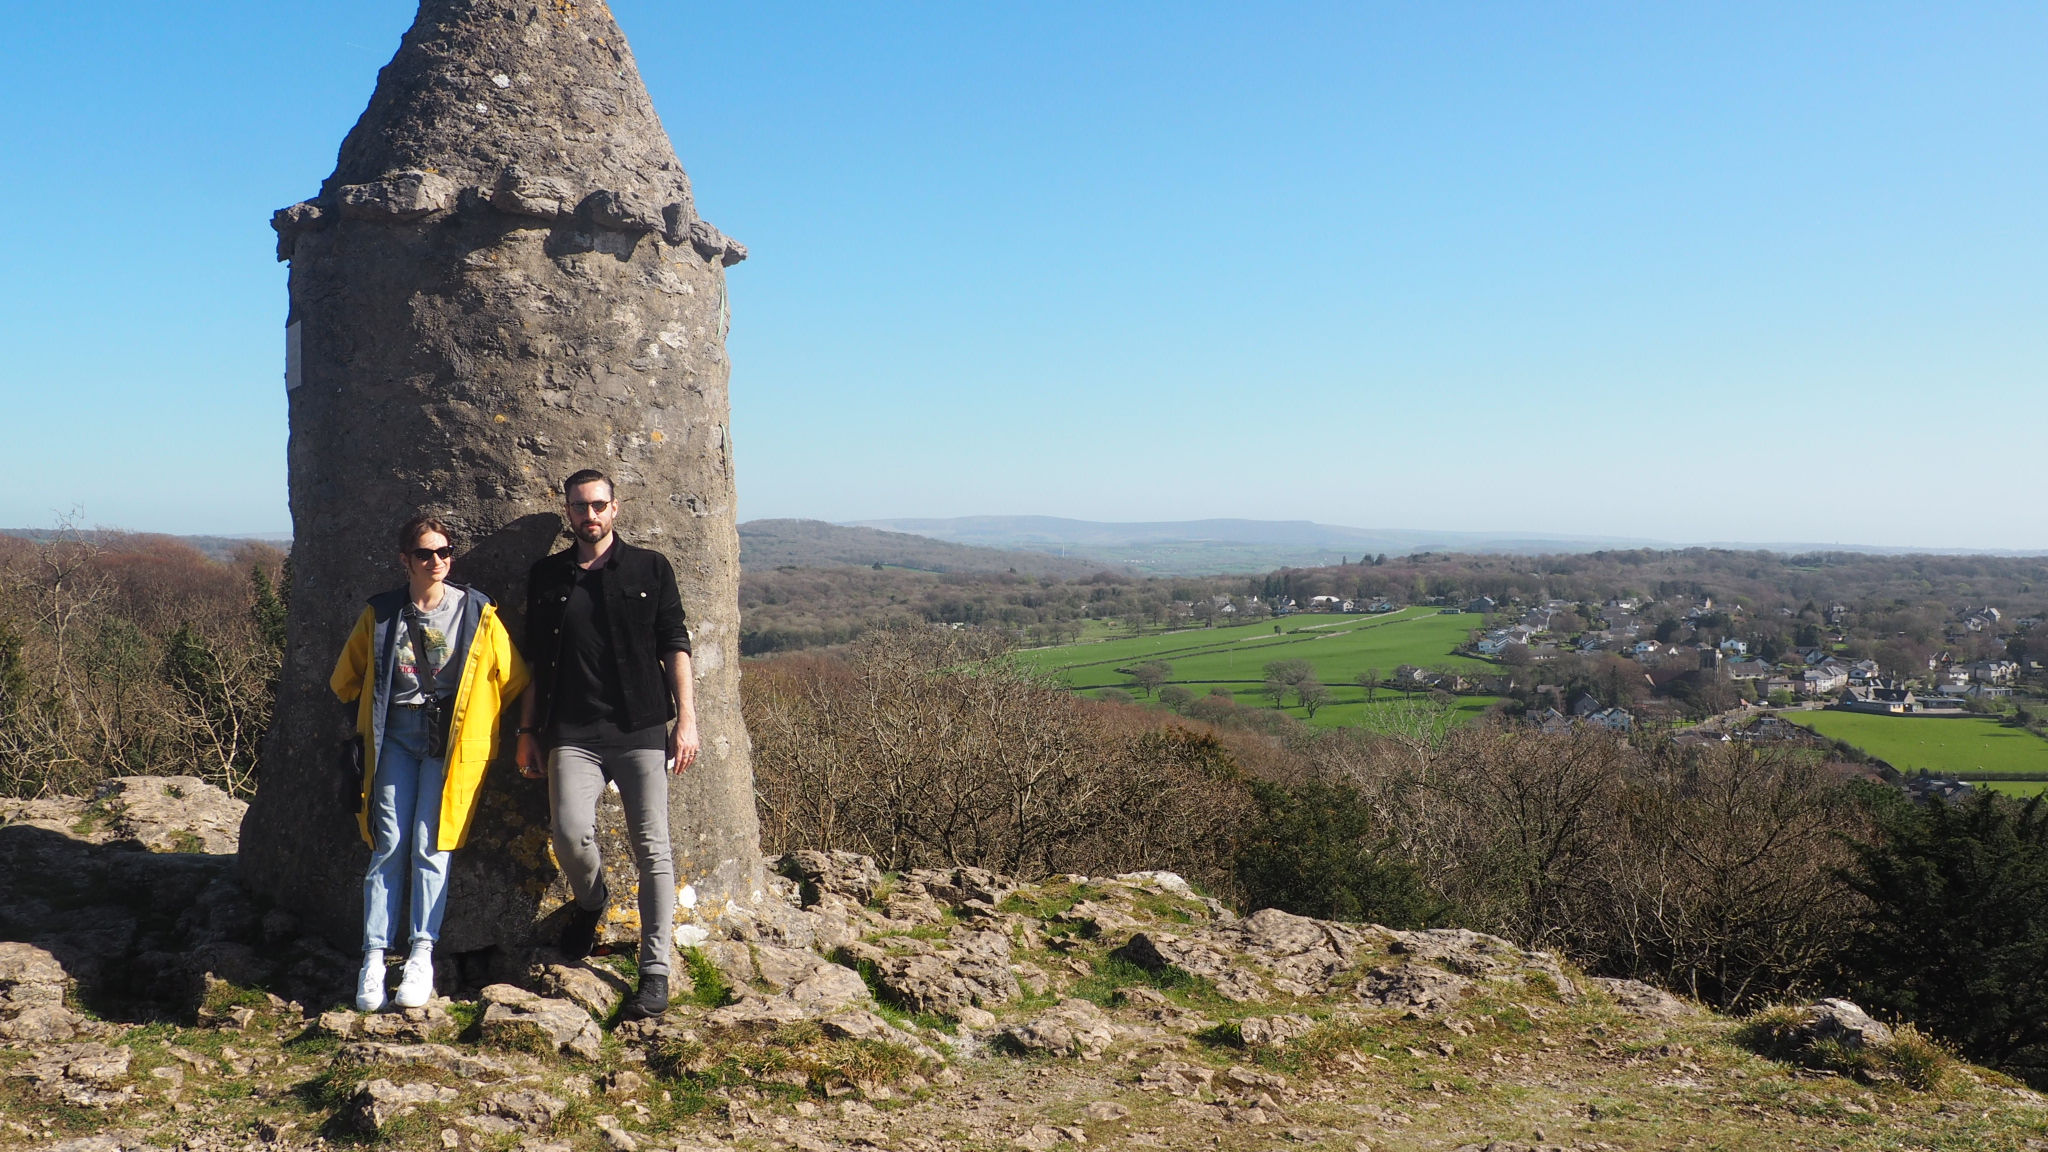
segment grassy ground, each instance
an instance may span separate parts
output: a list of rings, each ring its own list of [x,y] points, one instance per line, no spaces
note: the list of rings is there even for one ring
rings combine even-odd
[[[1110,687],[1129,688],[1130,678],[1116,670],[1154,659],[1173,666],[1169,682],[1183,684],[1201,696],[1217,685],[1230,689],[1242,705],[1267,704],[1257,692],[1264,680],[1263,665],[1276,660],[1307,659],[1319,680],[1335,689],[1336,699],[1313,719],[1317,726],[1358,724],[1369,708],[1365,692],[1354,685],[1358,675],[1375,667],[1386,678],[1401,664],[1486,669],[1492,665],[1452,653],[1481,618],[1469,614],[1444,615],[1433,609],[1412,608],[1381,616],[1300,615],[1262,623],[1079,643],[1024,652],[1025,661],[1083,692]],[[1461,698],[1459,712],[1472,715],[1484,710],[1491,698]],[[1382,690],[1377,695],[1381,704],[1400,695]],[[1290,707],[1289,712],[1306,720],[1305,711]]]
[[[644,1059],[611,1037],[595,1062],[548,1058],[529,1084],[570,1103],[540,1140],[576,1152],[714,1145],[754,1152],[858,1147],[926,1152],[1075,1152],[1082,1147],[1434,1152],[1501,1141],[1603,1152],[1674,1149],[2018,1152],[2039,1148],[2048,1128],[2043,1099],[2000,1076],[1934,1055],[1923,1077],[1875,1084],[1770,1058],[1742,1022],[1698,1011],[1666,1023],[1630,1015],[1596,991],[1573,997],[1522,979],[1487,981],[1448,1018],[1415,1018],[1336,995],[1247,1004],[1224,1000],[1208,982],[1171,971],[1151,974],[1109,954],[1124,933],[1096,935],[1060,921],[1077,900],[1116,902],[1102,885],[1053,882],[1004,907],[1038,919],[1043,935],[1020,934],[1016,959],[1052,975],[1019,1002],[993,1006],[1006,1019],[1024,1018],[1075,996],[1140,1029],[1095,1059],[1001,1056],[975,1044],[949,1061],[963,1079],[941,1082],[928,1065],[855,1045],[822,1043],[815,1023],[788,1025],[770,1034],[700,1042],[704,1005],[678,1005],[673,1020],[693,1030]],[[104,1110],[54,1106],[5,1073],[27,1054],[0,1052],[0,1148],[15,1149],[116,1129],[161,1147],[219,1151],[263,1144],[290,1152],[321,1136],[329,1147],[509,1152],[516,1139],[468,1134],[457,1121],[505,1083],[479,1084],[418,1068],[333,1066],[335,1044],[286,1014],[266,1009],[240,1029],[153,1026],[129,1031],[136,1100]],[[350,1131],[336,1112],[359,1084],[376,1077],[447,1085],[453,1097],[370,1132]],[[1285,1013],[1308,1018],[1311,1030],[1279,1047],[1245,1043],[1243,1020]],[[1127,913],[1191,929],[1203,912],[1176,897],[1144,895],[1118,905]],[[1144,994],[1203,1018],[1190,1035],[1143,1028]],[[1169,1068],[1205,1078],[1206,1087],[1177,1097],[1155,1086]],[[918,1028],[926,1042],[948,1051],[951,1029]],[[474,1052],[469,1032],[446,1040]],[[829,1087],[844,1078],[875,1087]]]
[[[1936,773],[2048,772],[2048,741],[2023,729],[2002,727],[1994,718],[1978,717],[1891,716],[1831,711],[1787,713],[1785,718],[1835,740],[1845,741],[1907,773],[1924,769]],[[2027,795],[2042,790],[2037,782],[2031,782]]]

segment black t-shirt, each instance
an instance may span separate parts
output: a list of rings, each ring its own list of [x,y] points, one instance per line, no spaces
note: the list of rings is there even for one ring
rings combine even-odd
[[[563,612],[548,742],[552,745],[662,749],[667,743],[666,723],[659,723],[631,732],[621,730],[615,720],[625,712],[611,644],[603,592],[604,568],[587,571],[578,569]]]

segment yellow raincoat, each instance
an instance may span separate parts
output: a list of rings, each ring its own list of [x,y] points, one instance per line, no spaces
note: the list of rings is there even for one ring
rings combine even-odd
[[[487,768],[499,751],[500,714],[526,690],[529,672],[488,596],[473,588],[460,586],[466,597],[451,659],[460,659],[462,669],[453,706],[436,850],[457,849],[465,843]],[[357,729],[364,743],[364,774],[358,820],[363,840],[374,845],[369,823],[369,808],[395,664],[398,615],[408,597],[404,590],[373,597],[363,611],[335,667],[329,685],[341,701],[358,701]]]

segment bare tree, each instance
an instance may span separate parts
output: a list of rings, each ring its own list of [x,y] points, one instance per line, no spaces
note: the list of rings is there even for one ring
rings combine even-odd
[[[1330,702],[1331,689],[1311,677],[1295,684],[1298,704],[1305,709],[1312,720],[1318,709]]]
[[[1149,661],[1140,664],[1130,673],[1137,687],[1149,696],[1166,682],[1171,673],[1171,664],[1159,661]]]
[[[1264,674],[1266,679],[1278,681],[1291,687],[1314,677],[1314,668],[1308,660],[1298,658],[1268,662],[1264,667]]]

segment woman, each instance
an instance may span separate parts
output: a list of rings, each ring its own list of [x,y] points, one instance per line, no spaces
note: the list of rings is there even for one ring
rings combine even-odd
[[[386,1002],[385,950],[391,945],[393,913],[401,883],[410,891],[409,950],[396,997],[399,1007],[422,1007],[433,995],[432,949],[444,914],[449,854],[465,842],[486,768],[497,753],[500,711],[525,690],[529,674],[488,596],[474,588],[445,582],[454,553],[445,524],[430,515],[416,515],[401,527],[399,560],[407,576],[407,587],[370,597],[337,663],[330,685],[342,702],[355,701],[364,762],[363,799],[358,825],[373,850],[364,885],[364,954],[356,1001],[358,1011],[377,1012]]]

